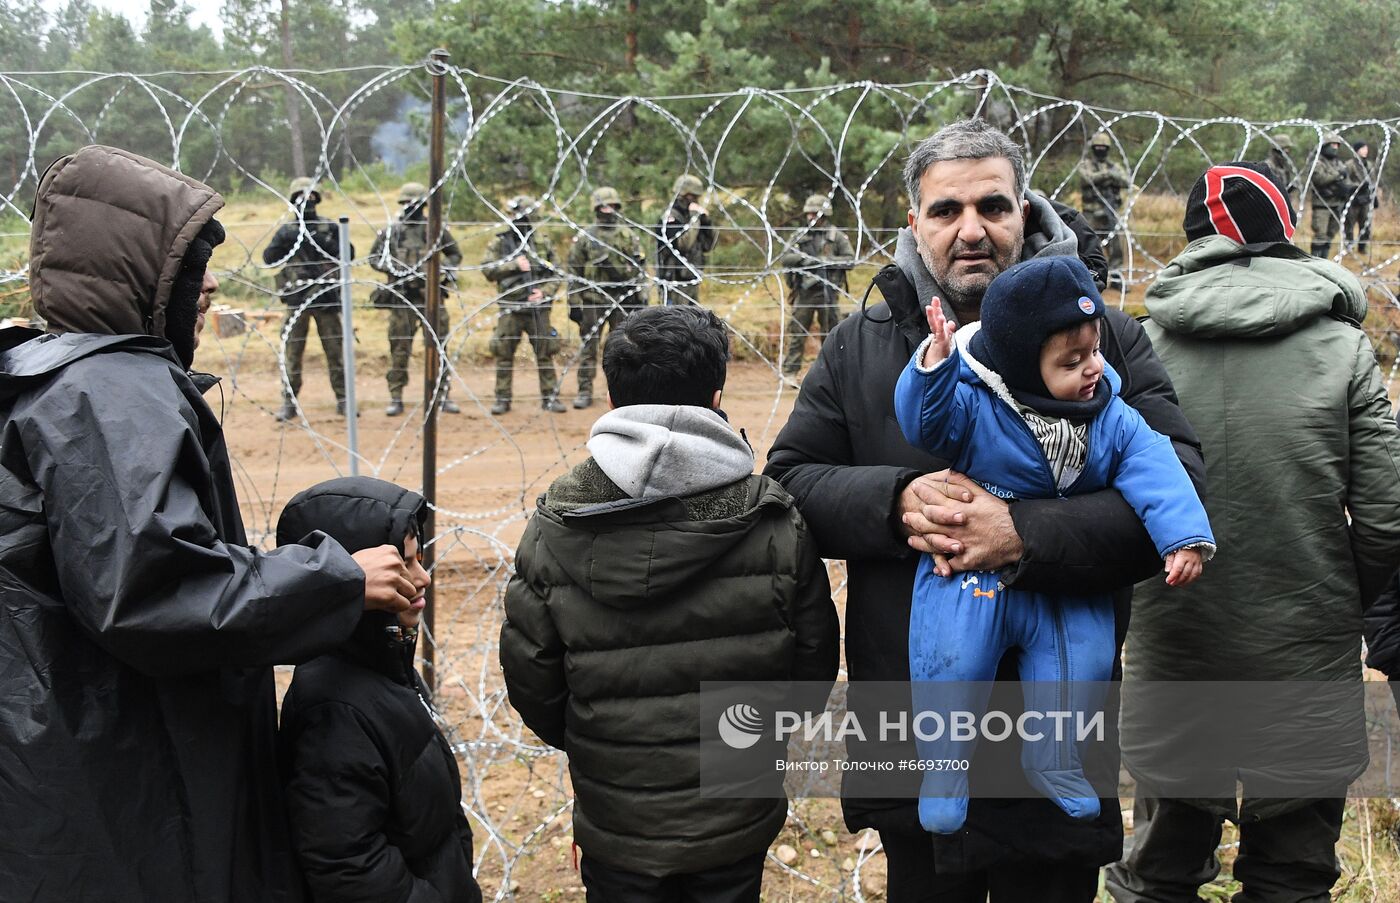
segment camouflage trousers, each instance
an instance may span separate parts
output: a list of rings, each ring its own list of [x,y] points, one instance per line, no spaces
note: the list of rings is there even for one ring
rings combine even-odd
[[[345,382],[341,316],[338,308],[316,306],[304,308],[288,306],[284,316],[281,338],[285,345],[286,383],[283,387],[284,401],[290,401],[301,391],[303,370],[303,358],[311,321],[315,321],[322,348],[326,358],[331,386],[338,403],[345,400]]]
[[[1343,233],[1346,244],[1355,248],[1355,252],[1364,256],[1367,252],[1372,230],[1373,205],[1371,199],[1355,199],[1347,210]]]
[[[581,343],[578,367],[578,391],[580,395],[591,395],[597,369],[599,348],[604,339],[604,328],[610,331],[620,325],[630,311],[615,306],[609,307],[587,305],[579,307],[580,319],[578,323]]]
[[[1124,259],[1123,243],[1125,239],[1121,232],[1110,237],[1110,233],[1118,226],[1118,216],[1104,208],[1085,212],[1085,219],[1092,226],[1102,242],[1109,270],[1122,270]]]
[[[512,399],[513,367],[515,355],[523,334],[527,334],[536,359],[541,399],[553,399],[557,397],[558,385],[553,359],[560,347],[559,334],[549,323],[550,307],[513,310],[501,310],[490,344],[490,350],[496,362],[495,396],[498,401]]]
[[[1339,210],[1320,203],[1314,202],[1312,206],[1311,219],[1312,236],[1311,245],[1311,252],[1314,257],[1326,258],[1330,256],[1329,251],[1331,243],[1341,229]]]
[[[796,375],[802,367],[808,336],[815,335],[820,345],[842,317],[834,293],[828,302],[826,292],[820,291],[800,291],[795,294],[792,311],[787,328],[786,347],[782,362],[782,372],[786,375]],[[812,329],[814,322],[818,325],[816,331]]]
[[[388,337],[390,352],[390,365],[387,375],[387,384],[391,398],[401,401],[403,392],[409,381],[409,366],[415,334],[426,325],[426,313],[422,307],[410,307],[400,304],[390,310],[388,325]],[[446,309],[439,306],[435,331],[437,343],[445,342],[449,329],[450,321]]]

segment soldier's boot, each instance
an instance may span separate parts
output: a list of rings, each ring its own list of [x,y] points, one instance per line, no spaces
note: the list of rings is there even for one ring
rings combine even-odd
[[[338,399],[336,406],[336,411],[337,415],[344,417],[347,411],[346,399]],[[360,412],[356,409],[355,414],[356,418],[360,416]]]
[[[555,396],[548,396],[543,399],[541,404],[542,410],[551,413],[564,413],[568,410]]]
[[[497,397],[490,411],[491,415],[501,415],[510,411],[511,407],[511,399],[507,397]]]
[[[404,408],[401,398],[396,396],[392,396],[384,411],[385,415],[390,417],[394,417],[402,415]]]
[[[1311,254],[1313,257],[1326,259],[1330,256],[1328,252],[1330,247],[1330,241],[1321,242],[1315,241],[1311,243]]]
[[[275,420],[279,422],[287,422],[295,420],[298,415],[297,407],[293,398],[285,398],[279,411],[273,414]]]
[[[443,413],[452,414],[461,414],[461,407],[445,393],[440,405],[440,409]]]
[[[578,393],[573,402],[574,409],[585,409],[591,406],[593,401],[591,386],[580,386]]]

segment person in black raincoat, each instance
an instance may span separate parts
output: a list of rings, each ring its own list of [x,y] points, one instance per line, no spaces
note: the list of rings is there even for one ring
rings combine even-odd
[[[346,639],[366,605],[407,608],[412,588],[396,550],[381,548],[352,556],[323,533],[269,554],[247,545],[219,421],[201,395],[216,379],[191,372],[202,298],[218,284],[205,271],[223,230],[213,218],[223,199],[197,181],[127,152],[93,145],[56,162],[39,181],[32,225],[29,291],[49,333],[17,328],[0,332],[0,667],[0,898],[30,902],[193,901],[204,903],[282,903],[301,899],[276,768],[273,663],[304,661]]]
[[[422,496],[383,480],[352,476],[323,482],[294,496],[280,516],[277,531],[279,546],[327,533],[351,551],[387,544],[399,549],[418,594],[409,608],[397,614],[366,610],[349,640],[333,651],[297,668],[283,705],[278,747],[288,780],[287,797],[294,839],[312,901],[407,901],[411,903],[479,903],[482,894],[472,875],[472,832],[461,805],[460,777],[454,754],[435,723],[427,691],[413,664],[424,590],[431,580],[419,561],[427,503]]]

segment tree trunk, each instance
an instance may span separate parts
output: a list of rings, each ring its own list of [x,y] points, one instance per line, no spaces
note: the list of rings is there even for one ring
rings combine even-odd
[[[287,84],[285,90],[286,110],[290,134],[293,176],[302,177],[308,174],[302,137],[300,107],[300,97],[292,85]],[[288,0],[280,0],[280,34],[283,68],[289,70],[293,68],[293,61]]]
[[[848,72],[853,73],[858,70],[861,60],[860,44],[863,28],[863,24],[859,12],[853,9],[848,13],[846,25]]]
[[[638,24],[639,0],[628,0],[627,7],[627,16],[625,38],[625,63],[628,71],[635,73],[638,47]]]

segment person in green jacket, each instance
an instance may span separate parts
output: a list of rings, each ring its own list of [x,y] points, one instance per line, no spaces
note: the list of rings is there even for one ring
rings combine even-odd
[[[500,659],[512,707],[543,741],[567,752],[574,793],[574,835],[583,855],[580,874],[590,900],[758,901],[766,850],[784,824],[788,806],[780,791],[764,798],[718,798],[701,794],[700,682],[832,681],[838,669],[839,629],[826,572],[811,534],[789,494],[770,478],[753,474],[754,452],[718,411],[730,354],[724,322],[699,305],[644,308],[623,320],[606,341],[603,362],[611,410],[593,425],[586,459],[548,487],[524,533],[506,595]],[[786,746],[780,742],[769,752],[785,759]]]
[[[1368,305],[1358,279],[1333,262],[1312,257],[1290,243],[1297,223],[1281,182],[1266,164],[1234,163],[1209,168],[1190,192],[1184,223],[1189,243],[1147,292],[1148,333],[1201,440],[1207,465],[1206,505],[1220,551],[1195,585],[1168,593],[1150,583],[1139,586],[1125,650],[1124,761],[1141,785],[1205,750],[1231,749],[1237,733],[1268,753],[1270,760],[1230,754],[1212,762],[1227,792],[1190,799],[1137,796],[1134,843],[1128,858],[1110,869],[1108,885],[1118,903],[1191,898],[1220,872],[1216,848],[1226,817],[1240,826],[1241,846],[1233,871],[1247,901],[1326,901],[1339,872],[1335,857],[1347,788],[1368,762],[1361,684],[1362,613],[1400,564],[1400,441],[1373,348],[1360,326]],[[1248,706],[1200,705],[1176,719],[1127,702],[1134,682],[1240,681],[1277,689],[1281,681],[1335,683],[1349,703],[1323,706],[1312,697],[1270,719],[1258,719]],[[1319,732],[1326,738],[1322,757],[1312,762],[1278,755]],[[1316,790],[1287,799],[1278,786]],[[1242,805],[1234,797],[1237,779],[1243,786]]]

